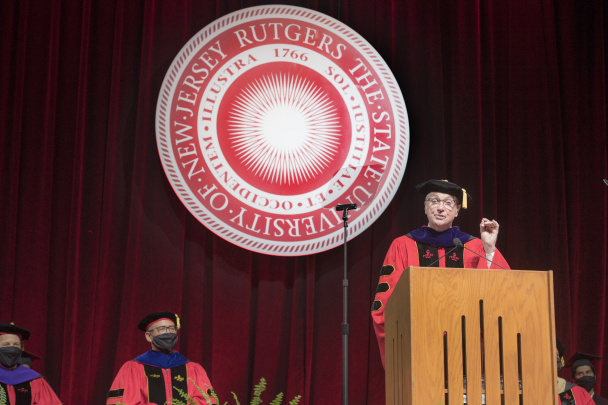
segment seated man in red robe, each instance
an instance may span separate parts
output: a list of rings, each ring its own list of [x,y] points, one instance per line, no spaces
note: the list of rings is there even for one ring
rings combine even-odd
[[[0,326],[0,385],[6,394],[9,405],[61,405],[61,402],[47,382],[40,374],[28,368],[18,364],[18,362],[22,354],[23,344],[23,340],[28,340],[30,336],[30,332],[22,328],[16,326],[10,323],[2,323]]]
[[[394,240],[385,258],[371,311],[375,331],[379,346],[383,365],[385,364],[384,329],[384,311],[394,288],[404,270],[409,266],[426,267],[468,268],[489,269],[511,269],[496,247],[499,225],[496,221],[483,218],[480,224],[480,239],[465,233],[452,225],[461,208],[466,209],[471,196],[460,186],[444,180],[430,180],[415,187],[425,196],[424,209],[429,224]],[[455,246],[455,239],[460,239],[461,245]],[[477,254],[463,248],[462,244]],[[445,257],[446,252],[450,253]]]
[[[108,394],[106,404],[147,405],[171,403],[171,397],[186,402],[177,389],[187,393],[193,400],[202,405],[208,403],[196,386],[204,390],[209,397],[212,392],[212,386],[204,369],[199,364],[191,362],[174,349],[178,340],[177,332],[180,328],[180,320],[176,313],[165,312],[157,312],[146,316],[138,323],[138,328],[145,333],[145,338],[151,345],[151,350],[136,358],[124,364],[115,379]],[[211,404],[216,402],[211,398]]]

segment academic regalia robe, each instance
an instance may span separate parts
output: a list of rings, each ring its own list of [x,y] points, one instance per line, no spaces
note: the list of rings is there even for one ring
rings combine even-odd
[[[179,393],[176,388],[184,391],[199,404],[207,404],[205,398],[196,387],[194,382],[210,396],[212,387],[208,377],[201,365],[189,361],[177,351],[168,355],[151,350],[143,355],[124,364],[115,379],[107,396],[107,405],[121,403],[128,405],[148,405],[153,404],[162,405],[174,398],[187,402]],[[212,398],[210,403],[216,403]]]
[[[487,257],[481,240],[463,232],[457,227],[453,227],[444,232],[438,232],[426,226],[401,237],[395,239],[388,251],[382,267],[374,301],[371,310],[374,327],[380,350],[383,365],[385,364],[384,329],[384,310],[395,286],[404,270],[409,266],[424,267],[430,265],[439,258],[441,259],[431,267],[488,269],[488,262],[481,257]],[[453,238],[458,238],[469,248],[482,256],[478,256],[462,247],[457,248],[446,257],[440,258],[454,247]],[[491,260],[509,270],[511,268],[497,248]],[[491,263],[490,269],[503,270]]]
[[[7,394],[8,404],[13,405],[61,405],[61,402],[47,382],[40,374],[24,366],[19,366],[13,370],[10,370],[0,367],[0,385]]]
[[[608,405],[608,400],[605,398],[601,397],[596,394],[595,394],[591,397],[595,405]]]
[[[586,390],[578,386],[576,386],[558,395],[560,399],[562,405],[594,405],[594,401]]]

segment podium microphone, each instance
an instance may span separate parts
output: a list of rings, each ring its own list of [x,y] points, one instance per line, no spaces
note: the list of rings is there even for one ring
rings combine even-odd
[[[505,270],[509,270],[491,260],[490,260],[486,257],[481,255],[465,246],[459,238],[454,238],[453,241],[457,247],[461,246],[473,253],[481,257],[487,261],[494,264],[499,267]]]
[[[462,244],[458,238],[454,238],[453,241],[454,245],[455,244],[454,248],[453,248],[445,253],[444,255],[440,257],[432,263],[425,267],[430,267],[432,266],[440,260],[447,255],[451,253],[459,246],[458,243]],[[459,242],[456,242],[457,241]]]

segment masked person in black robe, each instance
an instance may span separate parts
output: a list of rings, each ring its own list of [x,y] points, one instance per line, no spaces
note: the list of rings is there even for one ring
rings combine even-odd
[[[7,405],[61,405],[61,402],[43,376],[31,369],[19,364],[19,361],[22,355],[23,341],[28,340],[30,336],[30,332],[11,323],[2,323],[0,326],[0,385],[8,399]]]
[[[608,400],[599,396],[594,392],[593,388],[597,382],[594,366],[592,364],[589,359],[583,358],[574,362],[572,369],[572,374],[575,384],[585,389],[589,394],[596,405],[608,405]]]

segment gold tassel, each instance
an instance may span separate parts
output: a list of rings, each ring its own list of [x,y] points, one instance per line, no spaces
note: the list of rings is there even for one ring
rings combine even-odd
[[[561,362],[561,366],[564,367],[565,367],[565,362],[563,357],[560,358]]]
[[[176,318],[176,322],[177,322],[176,326],[178,330],[181,328],[181,324],[179,316],[176,314],[175,313]]]
[[[467,194],[465,189],[463,187],[462,192],[463,190],[463,196],[462,207],[465,209],[467,209]]]

